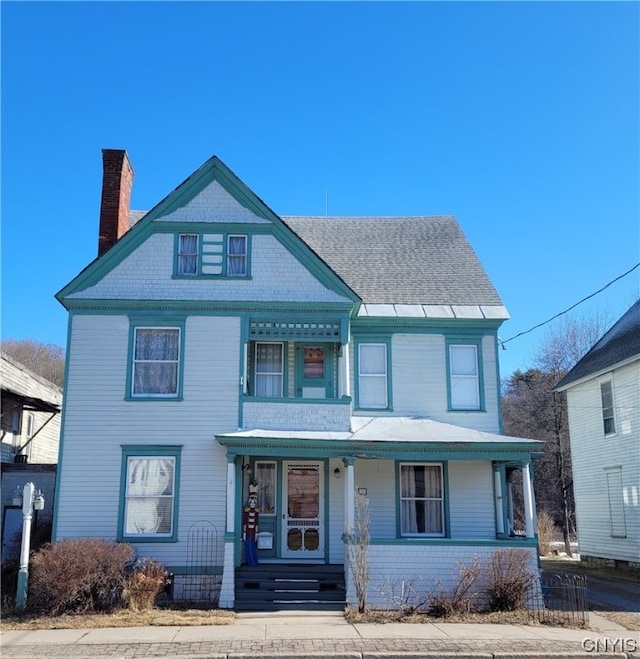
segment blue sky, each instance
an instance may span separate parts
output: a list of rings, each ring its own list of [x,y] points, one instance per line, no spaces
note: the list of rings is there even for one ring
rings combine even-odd
[[[278,214],[357,215],[453,214],[457,217],[512,316],[499,333],[506,340],[542,322],[604,286],[640,261],[640,37],[640,5],[635,2],[326,2],[137,2],[6,2],[1,3],[2,54],[2,337],[66,345],[67,314],[53,296],[96,256],[102,148],[126,148],[136,173],[131,207],[148,210],[215,153]],[[580,316],[602,309],[617,318],[634,302],[640,290],[640,267],[574,312]],[[546,332],[540,329],[510,341],[500,357],[503,376],[529,365]]]

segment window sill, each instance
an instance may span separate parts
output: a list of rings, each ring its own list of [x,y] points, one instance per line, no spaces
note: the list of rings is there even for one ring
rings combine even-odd
[[[118,537],[118,541],[125,542],[133,544],[148,543],[175,543],[179,542],[179,538],[175,537],[159,537],[149,536],[145,537],[133,536],[135,537],[122,535]]]
[[[181,402],[184,398],[181,396],[169,397],[147,396],[125,396],[124,400],[127,402]]]

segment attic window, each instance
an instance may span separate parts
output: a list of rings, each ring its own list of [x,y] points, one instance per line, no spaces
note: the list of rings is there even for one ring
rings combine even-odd
[[[174,272],[175,276],[180,277],[244,278],[249,276],[249,236],[241,234],[229,234],[221,232],[219,233],[181,233],[177,235],[176,244],[176,260]]]

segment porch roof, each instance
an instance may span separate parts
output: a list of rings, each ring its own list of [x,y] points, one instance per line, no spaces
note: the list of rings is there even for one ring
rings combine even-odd
[[[350,431],[269,430],[254,429],[216,435],[216,439],[231,452],[253,454],[270,450],[277,452],[282,450],[312,452],[328,456],[363,455],[378,457],[409,457],[414,454],[435,454],[441,457],[446,454],[468,459],[480,456],[489,460],[493,454],[498,459],[506,459],[505,453],[522,455],[540,451],[543,441],[495,434],[436,421],[422,417],[370,417],[352,416]]]

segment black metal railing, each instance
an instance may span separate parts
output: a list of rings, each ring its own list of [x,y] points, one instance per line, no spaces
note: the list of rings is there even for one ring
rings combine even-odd
[[[532,617],[542,623],[586,626],[589,620],[588,613],[587,582],[586,576],[562,573],[542,577],[536,580],[530,590],[528,600],[528,608]]]

